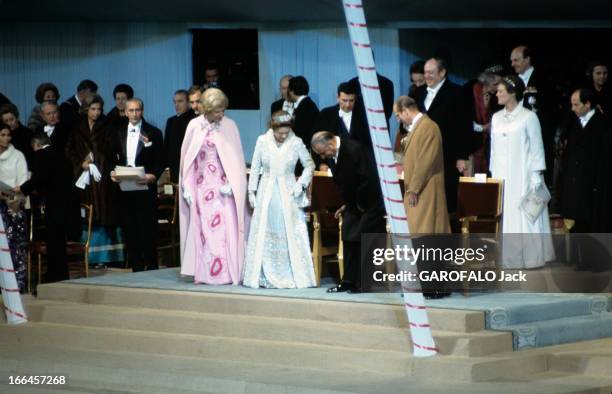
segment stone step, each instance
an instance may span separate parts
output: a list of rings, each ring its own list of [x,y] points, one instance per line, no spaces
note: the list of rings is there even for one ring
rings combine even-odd
[[[356,302],[346,302],[291,298],[199,292],[163,290],[75,284],[71,283],[54,283],[38,286],[38,298],[42,300],[79,302],[80,303],[113,305],[130,307],[200,312],[273,317],[342,323],[400,327],[408,327],[404,306]],[[472,332],[485,330],[484,312],[448,309],[428,308],[428,315],[432,329],[441,331]]]
[[[21,343],[70,347],[91,350],[106,350],[183,356],[267,364],[272,365],[298,365],[307,368],[343,371],[348,369],[356,373],[372,371],[382,374],[405,376],[412,373],[413,359],[408,352],[355,349],[343,347],[283,342],[278,341],[185,334],[157,332],[109,328],[85,327],[51,323],[28,323],[17,326],[0,326],[0,343],[9,344]]]
[[[112,306],[46,301],[36,301],[26,305],[31,321],[93,327],[153,331],[187,334],[305,343],[377,350],[411,351],[410,333],[407,328],[377,326],[373,325],[345,324],[299,319],[285,319],[253,316],[190,312],[171,310],[158,310],[146,308],[131,308]],[[441,353],[468,356],[479,356],[512,351],[512,334],[505,332],[482,331],[473,333],[461,333],[441,331],[433,331],[435,342]]]
[[[554,354],[549,356],[549,368],[552,370],[567,373],[591,376],[608,377],[612,377],[612,347],[599,353],[595,352],[577,353],[568,353]]]

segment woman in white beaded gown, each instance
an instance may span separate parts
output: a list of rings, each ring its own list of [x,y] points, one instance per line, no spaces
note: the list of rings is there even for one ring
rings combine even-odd
[[[258,137],[251,166],[251,173],[248,185],[248,194],[249,202],[254,209],[246,252],[243,285],[254,288],[302,288],[316,286],[313,263],[303,208],[308,205],[307,190],[313,176],[314,164],[302,140],[293,134],[291,117],[287,112],[279,111],[273,114],[270,124],[270,129],[264,134]],[[298,159],[304,168],[300,177],[296,180],[294,173]]]
[[[519,207],[522,198],[530,191],[542,185],[543,181],[542,171],[546,168],[540,123],[535,113],[523,107],[522,101],[525,84],[516,76],[512,75],[502,79],[497,90],[498,103],[505,107],[493,115],[491,126],[491,138],[490,169],[492,177],[504,180],[502,268],[512,269],[537,268],[554,259],[554,253],[550,231],[549,215],[546,206],[533,223]]]

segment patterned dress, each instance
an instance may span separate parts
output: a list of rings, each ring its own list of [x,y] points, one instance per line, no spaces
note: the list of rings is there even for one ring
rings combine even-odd
[[[211,125],[199,152],[194,165],[197,186],[194,201],[201,230],[199,240],[196,245],[197,253],[197,260],[195,266],[195,283],[218,284],[227,284],[232,282],[228,267],[232,264],[237,264],[237,249],[229,247],[236,244],[233,228],[238,228],[236,207],[231,196],[226,196],[219,191],[228,182],[217,151],[215,141],[219,132],[215,126]]]

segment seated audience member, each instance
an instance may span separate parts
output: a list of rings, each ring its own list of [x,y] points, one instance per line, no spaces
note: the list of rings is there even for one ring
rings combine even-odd
[[[47,271],[46,282],[54,282],[69,279],[66,251],[66,239],[80,239],[80,220],[78,199],[72,179],[69,166],[62,149],[53,148],[51,139],[45,133],[36,133],[32,139],[32,147],[34,151],[31,179],[12,189],[14,192],[29,195],[35,190],[41,196],[44,207],[44,214],[47,251]]]
[[[112,133],[110,147],[109,164],[108,168],[113,169],[117,166],[144,167],[145,177],[139,183],[148,187],[144,190],[128,191],[119,191],[120,214],[126,240],[128,259],[133,271],[143,271],[145,267],[149,270],[158,269],[156,246],[157,210],[157,180],[163,171],[163,138],[160,130],[149,124],[143,118],[144,105],[141,99],[133,98],[126,102],[127,119],[115,125]],[[110,172],[112,181],[119,183],[114,170]]]
[[[177,90],[174,95],[173,101],[176,114],[167,119],[164,137],[165,159],[170,172],[170,178],[173,183],[178,183],[179,177],[179,172],[181,149],[187,127],[189,123],[196,115],[194,111],[190,107],[188,99],[188,92],[185,90]]]
[[[28,119],[27,123],[27,127],[34,131],[40,127],[44,125],[44,121],[41,110],[40,105],[45,101],[58,102],[60,95],[58,89],[54,84],[48,82],[39,85],[36,90],[35,99],[38,104],[34,106]]]
[[[19,196],[1,192],[0,197],[0,213],[3,221],[12,260],[20,292],[24,292],[27,285],[27,269],[28,235],[27,216],[24,210],[25,199]],[[28,169],[24,155],[11,145],[11,131],[8,125],[0,122],[0,181],[11,187],[19,186],[28,180]]]
[[[424,68],[425,61],[419,60],[415,62],[410,66],[410,79],[411,85],[409,89],[408,95],[413,97],[415,90],[419,87],[425,85]]]
[[[113,97],[115,101],[115,106],[107,115],[109,121],[113,122],[119,119],[126,117],[125,110],[126,101],[134,97],[134,93],[133,89],[130,85],[122,83],[115,86],[113,90]]]
[[[66,146],[67,141],[71,131],[61,118],[59,107],[55,102],[50,101],[41,103],[41,109],[44,121],[44,124],[37,129],[36,132],[40,132],[45,134],[50,138],[54,148],[60,152],[63,152]]]
[[[612,110],[612,93],[607,82],[608,78],[608,69],[607,65],[600,61],[593,61],[588,65],[586,73],[587,77],[587,82],[586,86],[593,92],[593,108],[597,108],[606,118],[609,122],[611,118],[610,113]]]
[[[281,110],[286,112],[291,115],[293,115],[293,103],[288,100],[288,88],[290,79],[294,76],[291,75],[285,75],[280,79],[279,83],[280,99],[275,101],[271,104],[271,114]]]
[[[33,152],[30,143],[32,135],[32,130],[22,125],[19,120],[19,113],[17,107],[11,103],[0,107],[0,120],[10,127],[11,143],[15,148],[25,155],[28,165],[31,161],[31,157]]]
[[[79,121],[79,112],[83,101],[87,95],[97,93],[98,85],[94,82],[90,80],[82,80],[78,85],[76,94],[61,104],[60,109],[62,122],[70,129],[77,125]]]

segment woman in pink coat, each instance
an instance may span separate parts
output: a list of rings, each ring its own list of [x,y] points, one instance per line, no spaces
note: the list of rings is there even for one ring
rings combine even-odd
[[[234,121],[223,116],[229,102],[226,96],[220,89],[210,88],[205,91],[201,99],[203,114],[189,122],[181,151],[180,176],[179,182],[181,195],[179,206],[180,217],[181,265],[181,275],[194,276],[194,283],[217,284],[239,284],[242,279],[242,270],[244,258],[245,240],[248,230],[248,214],[246,206],[246,167],[238,129]]]

